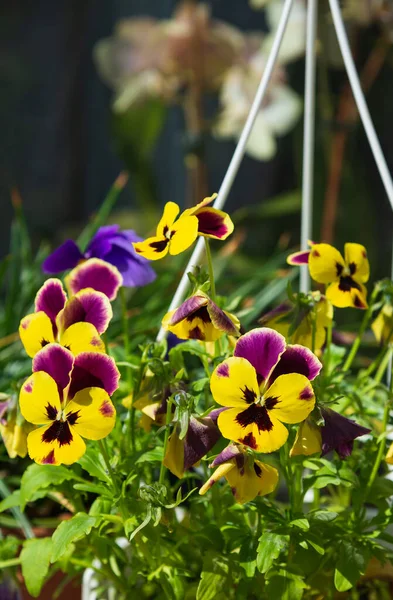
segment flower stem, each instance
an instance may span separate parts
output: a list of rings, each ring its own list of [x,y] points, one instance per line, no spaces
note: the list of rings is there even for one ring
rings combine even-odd
[[[373,307],[376,297],[379,292],[379,288],[375,287],[371,296],[370,299],[369,305],[365,312],[363,319],[360,326],[358,334],[355,340],[344,364],[342,369],[342,373],[346,373],[350,368],[356,355],[362,340],[364,334],[372,314]]]
[[[116,494],[120,494],[119,486],[113,469],[111,465],[106,443],[102,438],[98,442],[100,449],[102,455],[108,471],[109,476],[111,480]]]
[[[210,296],[214,303],[215,301],[216,303],[216,292],[214,274],[212,258],[209,240],[206,237],[204,238],[206,254],[208,270],[209,274],[210,286]]]
[[[123,338],[126,362],[129,358],[130,354],[130,346],[129,327],[128,329],[129,321],[127,307],[127,302],[125,288],[121,286],[120,291],[121,306],[122,312]],[[131,448],[134,453],[135,449],[135,409],[131,404],[129,409],[126,429],[127,427],[126,436],[127,446],[131,445]],[[132,386],[132,376],[130,367],[126,367],[127,394],[130,395]]]
[[[163,452],[163,460],[161,464],[159,478],[159,484],[163,484],[166,468],[164,464],[164,460],[167,448],[169,436],[169,424],[171,420],[171,415],[172,403],[168,398],[167,405],[166,414],[166,418],[165,422],[166,426],[165,432]]]
[[[373,468],[369,479],[366,486],[364,497],[364,501],[366,501],[372,487],[377,476],[380,465],[382,461],[385,450],[386,444],[386,439],[385,434],[387,427],[389,416],[391,399],[389,399],[386,404],[384,410],[382,425],[381,439],[379,443],[379,447]]]

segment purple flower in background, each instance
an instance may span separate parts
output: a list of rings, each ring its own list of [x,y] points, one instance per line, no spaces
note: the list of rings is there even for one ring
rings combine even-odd
[[[56,249],[44,262],[42,266],[43,271],[48,274],[55,274],[76,267],[82,259],[99,258],[115,266],[123,277],[123,285],[127,287],[137,287],[146,285],[154,280],[156,276],[148,261],[142,257],[137,255],[131,243],[142,240],[133,230],[120,231],[119,225],[110,225],[99,228],[91,240],[85,252],[81,252],[74,240],[68,240]]]

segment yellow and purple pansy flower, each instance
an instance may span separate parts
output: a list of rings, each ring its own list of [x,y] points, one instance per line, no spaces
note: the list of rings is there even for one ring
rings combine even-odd
[[[326,328],[331,325],[333,317],[333,308],[331,302],[319,292],[310,292],[314,300],[314,306],[304,304],[299,308],[290,301],[286,301],[275,308],[258,320],[260,324],[271,328],[277,331],[283,335],[288,339],[290,330],[293,330],[290,338],[292,343],[301,345],[312,349],[313,343],[314,315],[315,309],[315,328],[314,351],[320,350],[324,344],[326,339]]]
[[[65,277],[65,281],[70,294],[75,294],[84,289],[89,288],[102,293],[106,295],[111,302],[116,298],[119,289],[123,283],[122,276],[116,267],[103,260],[96,258],[92,258],[80,264],[76,267]]]
[[[214,446],[221,436],[219,431],[213,419],[209,417],[199,417],[191,415],[187,432],[184,438],[180,440],[180,427],[179,423],[175,423],[174,429],[169,438],[165,456],[163,463],[175,476],[181,479],[184,475],[184,472],[199,462]]]
[[[110,397],[118,387],[119,373],[112,358],[104,354],[84,352],[75,357],[65,348],[57,344],[49,344],[33,358],[33,373],[22,386],[19,399],[21,413],[27,421],[39,427],[28,435],[27,446],[29,455],[36,463],[49,465],[72,464],[82,457],[86,449],[84,438],[91,440],[99,440],[107,436],[113,429],[116,418],[116,413]]]
[[[208,342],[215,341],[225,334],[235,336],[239,336],[240,324],[236,317],[218,307],[204,292],[198,291],[184,302],[181,306],[174,310],[167,313],[162,320],[162,326],[167,330],[173,333],[180,339],[195,339]]]
[[[263,496],[273,492],[277,485],[279,479],[277,470],[273,467],[260,461],[256,460],[249,454],[242,451],[236,444],[229,444],[215,459],[209,467],[217,467],[214,473],[200,489],[199,494],[204,495],[221,477],[225,477],[237,502],[241,504],[254,500],[258,496]]]
[[[197,217],[198,221],[198,235],[214,239],[224,240],[234,231],[234,225],[229,215],[221,210],[208,206],[210,204],[214,201],[218,194],[214,194],[210,197],[207,197],[195,206],[189,209],[187,209],[182,213],[182,217],[193,215]]]
[[[211,389],[213,397],[217,403],[227,408],[218,415],[218,427],[225,438],[245,445],[256,451],[269,453],[278,449],[287,441],[288,431],[283,423],[292,424],[301,422],[310,414],[315,404],[315,395],[310,382],[319,374],[322,365],[315,355],[308,349],[299,345],[286,345],[285,338],[276,331],[266,328],[257,328],[240,337],[236,344],[233,357],[222,362],[214,371],[211,378]]]
[[[158,224],[156,231],[156,235],[141,242],[133,243],[135,251],[138,255],[150,260],[157,260],[166,256],[168,252],[172,255],[177,255],[189,248],[193,244],[197,237],[198,233],[198,220],[196,216],[191,215],[178,217],[180,210],[179,206],[173,202],[167,202],[164,208],[163,214]]]
[[[28,355],[32,357],[49,343],[58,342],[75,354],[86,351],[105,352],[105,347],[99,335],[105,332],[112,317],[112,307],[106,295],[91,289],[84,289],[77,293],[68,300],[60,279],[48,279],[38,292],[35,299],[35,312],[24,317],[21,321],[19,329],[19,334],[24,347]]]
[[[107,225],[99,228],[87,247],[86,251],[82,252],[73,240],[67,240],[46,258],[42,266],[44,272],[51,275],[72,269],[85,260],[93,258],[98,258],[116,267],[122,277],[122,286],[133,287],[145,286],[154,280],[156,276],[149,263],[142,257],[137,255],[132,244],[143,240],[132,230],[120,231],[119,225]]]
[[[310,250],[294,253],[287,258],[287,262],[292,265],[308,265],[311,278],[318,283],[326,285],[326,296],[334,306],[341,308],[352,307],[363,309],[367,308],[367,291],[364,285],[369,280],[369,263],[365,246],[355,243],[345,243],[345,259],[337,249],[330,245],[324,243],[316,244],[312,243]]]
[[[336,451],[342,460],[351,455],[353,448],[353,443],[356,438],[368,434],[371,430],[362,426],[327,407],[320,406],[319,408],[325,424],[319,427],[310,417],[300,425],[292,448],[290,454],[291,456],[302,455],[310,455],[315,453],[319,453],[323,456],[332,451]]]

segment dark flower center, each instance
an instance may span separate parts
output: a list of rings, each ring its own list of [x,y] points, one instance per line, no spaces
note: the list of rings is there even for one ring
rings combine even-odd
[[[262,406],[252,403],[247,409],[243,411],[238,414],[235,420],[241,427],[245,428],[252,424],[256,424],[259,431],[272,431],[273,425],[268,413],[266,406]]]
[[[208,311],[206,306],[202,306],[194,312],[186,317],[186,321],[190,322],[194,319],[199,319],[204,323],[210,323],[211,319]]]

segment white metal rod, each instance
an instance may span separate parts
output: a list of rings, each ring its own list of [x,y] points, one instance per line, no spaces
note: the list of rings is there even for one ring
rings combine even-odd
[[[363,93],[358,75],[355,67],[341,13],[338,0],[329,0],[333,21],[342,55],[355,100],[371,149],[390,203],[393,211],[393,185],[391,175],[389,170],[377,136],[374,127]]]
[[[314,169],[314,143],[315,121],[315,102],[316,90],[315,85],[316,63],[316,48],[317,14],[318,0],[308,0],[307,13],[306,38],[305,84],[304,120],[303,143],[303,165],[302,188],[301,233],[301,250],[308,250],[308,240],[312,239],[313,197]],[[300,291],[304,293],[308,292],[310,288],[310,278],[308,269],[300,269]]]
[[[282,13],[267,62],[261,80],[248,116],[234,153],[218,193],[217,198],[213,206],[216,208],[221,209],[224,205],[228,196],[246,150],[246,145],[266,92],[277,58],[278,54],[285,31],[292,6],[294,0],[285,0]],[[182,301],[186,293],[189,283],[187,273],[195,266],[199,263],[204,249],[204,240],[199,238],[194,250],[184,272],[180,282],[168,310],[172,310],[178,306]],[[160,341],[165,338],[167,332],[161,327],[156,340]]]

